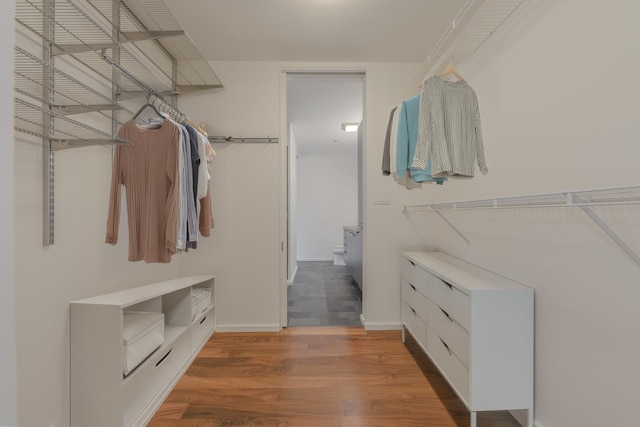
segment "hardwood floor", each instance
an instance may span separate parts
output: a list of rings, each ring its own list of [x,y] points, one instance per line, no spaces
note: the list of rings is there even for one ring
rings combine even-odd
[[[432,427],[469,427],[469,413],[427,358],[408,337],[406,345],[401,342],[401,331],[368,331],[355,327],[297,327],[277,333],[215,333],[148,425],[154,427],[260,426],[323,427],[345,426],[380,427],[425,426]],[[478,413],[478,427],[515,427],[520,426],[507,412]]]

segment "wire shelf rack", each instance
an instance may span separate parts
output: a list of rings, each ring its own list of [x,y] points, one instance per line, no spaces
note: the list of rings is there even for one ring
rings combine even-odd
[[[620,205],[640,204],[640,186],[631,186],[605,189],[596,189],[518,196],[487,199],[457,201],[412,205],[404,206],[405,212],[436,210],[442,211],[447,210],[468,210],[509,208],[507,209],[545,207],[564,207]]]
[[[427,78],[444,68],[447,64],[452,63],[459,67],[471,58],[478,50],[493,34],[526,0],[468,0],[440,38],[423,63],[412,82],[412,88],[421,83]]]
[[[594,207],[611,206],[623,206],[640,205],[640,185],[614,188],[600,189],[592,189],[541,194],[488,199],[470,200],[411,205],[405,205],[403,209],[405,213],[420,212],[433,212],[439,217],[469,245],[469,240],[442,212],[457,210],[516,209],[529,208],[579,208],[612,240],[635,262],[640,266],[640,256],[626,244],[622,238],[593,210]]]
[[[174,18],[162,0],[15,0],[16,37],[14,77],[14,129],[43,140],[44,245],[53,244],[54,166],[54,151],[96,145],[128,143],[115,135],[123,122],[135,114],[122,103],[127,100],[146,97],[177,121],[184,122],[189,118],[177,109],[177,95],[190,90],[223,89],[221,82]]]

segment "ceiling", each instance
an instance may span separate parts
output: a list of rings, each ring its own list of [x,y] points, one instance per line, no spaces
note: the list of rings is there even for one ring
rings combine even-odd
[[[345,74],[343,75],[289,75],[287,85],[287,106],[288,120],[292,127],[297,145],[299,156],[320,155],[356,155],[357,132],[346,132],[342,130],[342,123],[360,123],[363,116],[363,90],[364,82],[362,74]]]
[[[348,62],[423,62],[444,31],[467,0],[163,0],[205,58],[212,61],[325,61]]]
[[[404,62],[422,64],[467,0],[163,0],[207,61],[342,62]],[[356,133],[348,134],[341,130],[341,123],[362,121],[363,95],[362,76],[299,76],[290,77],[288,85],[288,120],[292,123],[299,149],[299,155],[331,155],[355,153]]]

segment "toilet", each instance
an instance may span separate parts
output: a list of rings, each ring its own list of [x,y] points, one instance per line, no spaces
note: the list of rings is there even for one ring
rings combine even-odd
[[[343,258],[344,252],[344,247],[342,246],[332,246],[332,252],[334,255],[334,260],[333,265],[345,265],[344,256]]]

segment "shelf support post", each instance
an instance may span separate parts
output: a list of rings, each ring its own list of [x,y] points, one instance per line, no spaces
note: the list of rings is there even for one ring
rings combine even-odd
[[[121,0],[114,0],[112,6],[112,39],[113,43],[112,54],[114,62],[120,65],[121,55],[119,41],[121,17],[120,11],[121,5]],[[112,68],[112,101],[115,103],[119,103],[120,74],[116,68]],[[112,112],[112,135],[117,135],[118,131],[118,125],[117,116],[118,112],[114,109]],[[112,153],[116,148],[112,147]]]
[[[50,112],[51,106],[54,102],[55,76],[52,67],[43,67],[42,74],[43,83],[42,100],[48,100],[48,106],[43,106],[42,136],[43,184],[43,245],[46,247],[54,243],[54,220],[55,180],[54,169],[55,163],[54,152],[51,147],[54,129],[54,117]],[[55,9],[55,0],[43,0],[42,6],[44,11],[42,19],[44,39],[42,44],[43,50],[43,61],[47,64],[53,65],[54,58],[52,52],[52,47],[55,35],[55,24],[53,20]]]
[[[583,204],[585,202],[576,195],[572,193],[567,193],[567,204],[571,205],[578,202],[581,209],[601,230],[623,250],[634,262],[640,266],[640,257],[616,234],[590,207]]]

